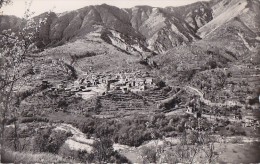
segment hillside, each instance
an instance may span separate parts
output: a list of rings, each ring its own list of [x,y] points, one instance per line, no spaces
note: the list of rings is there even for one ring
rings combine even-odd
[[[191,66],[196,69],[203,67],[203,62],[206,63],[210,60],[216,62],[218,67],[228,67],[233,65],[248,64],[257,65],[259,60],[256,55],[259,51],[259,40],[257,39],[259,36],[259,22],[257,18],[260,12],[256,7],[260,5],[259,1],[246,1],[225,0],[221,1],[211,1],[212,18],[209,22],[202,26],[197,31],[197,33],[202,39],[192,43],[191,46],[181,46],[170,50],[161,58],[156,56],[154,60],[163,64],[163,69],[166,69],[167,62],[175,62],[176,68],[184,62],[195,66]],[[181,60],[182,57],[185,60]]]
[[[234,162],[238,161],[247,163],[258,162],[252,153],[259,150],[260,123],[259,125],[260,63],[259,51],[260,47],[260,0],[212,0],[205,2],[199,2],[184,6],[162,8],[147,6],[137,6],[125,9],[105,4],[84,7],[77,10],[60,13],[44,13],[33,18],[37,22],[46,18],[46,23],[39,29],[38,38],[36,44],[40,51],[29,54],[20,68],[25,71],[24,76],[17,81],[11,103],[9,112],[6,116],[6,135],[7,141],[3,144],[7,148],[6,157],[21,158],[20,160],[37,161],[39,157],[48,162],[47,157],[56,161],[75,161],[95,163],[99,162],[122,163],[134,162],[145,163],[201,163]],[[12,16],[0,16],[0,31],[10,29],[17,33],[23,26],[22,19]],[[15,117],[12,110],[16,110]]]

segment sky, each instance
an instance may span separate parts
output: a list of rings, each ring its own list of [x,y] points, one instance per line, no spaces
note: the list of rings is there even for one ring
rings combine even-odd
[[[36,14],[34,15],[38,15],[47,11],[53,11],[57,13],[62,13],[62,12],[75,10],[86,6],[93,5],[99,5],[104,3],[122,8],[128,8],[140,5],[146,5],[156,7],[176,6],[180,6],[185,5],[199,1],[200,0],[12,0],[12,4],[5,6],[0,9],[0,13],[6,15],[14,15],[20,17],[24,16],[24,11],[30,6],[30,10]],[[205,1],[209,1],[207,0],[202,0]],[[31,5],[28,4],[30,4],[31,1]]]

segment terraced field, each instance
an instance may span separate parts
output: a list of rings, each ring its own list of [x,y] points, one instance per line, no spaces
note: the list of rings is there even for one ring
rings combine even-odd
[[[139,95],[141,95],[147,99],[148,100],[152,102],[155,102],[160,101],[167,98],[167,93],[163,93],[163,91],[161,90],[148,90],[143,92]]]
[[[157,105],[160,101],[165,99],[169,97],[168,93],[169,94],[171,90],[167,91],[165,91],[162,89],[158,89],[156,90],[147,90],[143,92],[137,93],[128,92],[130,93],[124,93],[120,90],[116,90],[108,93],[107,95],[99,96],[92,100],[90,104],[93,104],[89,106],[88,105],[88,109],[96,109],[94,110],[98,112],[97,113],[96,117],[100,118],[113,118],[118,117],[120,118],[130,116],[130,117],[136,114],[142,114],[146,115],[148,113],[152,113],[158,110]]]
[[[232,72],[232,77],[227,80],[237,83],[242,81],[243,79],[249,86],[256,87],[260,87],[260,82],[259,84],[260,78],[260,71],[259,69],[251,68],[247,68],[239,66],[238,65],[237,69],[233,69]]]
[[[101,107],[100,107],[102,112],[107,111],[123,111],[121,110],[128,111],[137,111],[154,109],[155,105],[154,104],[149,102],[141,96],[138,95],[133,93],[122,93],[121,89],[117,91],[114,91],[104,96],[100,96],[99,99]]]

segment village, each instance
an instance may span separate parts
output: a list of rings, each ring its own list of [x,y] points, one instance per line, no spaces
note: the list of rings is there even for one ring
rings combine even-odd
[[[110,74],[105,75],[100,73],[95,74],[95,73],[84,74],[73,83],[71,83],[64,81],[57,83],[52,83],[46,80],[42,80],[42,86],[49,89],[49,91],[57,92],[64,91],[70,95],[75,95],[81,97],[86,100],[94,96],[104,95],[115,90],[120,90],[124,93],[132,92],[136,93],[144,91],[148,89],[155,88],[156,86],[154,82],[154,78],[150,76],[148,72],[144,73],[138,72],[127,73],[121,72],[114,75]]]
[[[105,95],[114,91],[120,91],[125,94],[131,92],[136,93],[140,93],[144,91],[154,89],[158,86],[155,85],[155,79],[149,75],[149,73],[134,72],[128,73],[120,72],[116,74],[112,74],[92,73],[85,74],[72,83],[68,83],[67,81],[63,81],[60,83],[56,83],[52,84],[52,83],[46,80],[42,80],[42,86],[47,87],[49,91],[58,93],[60,92],[67,93],[68,96],[74,95],[82,98],[89,101],[92,97]],[[230,122],[241,122],[243,127],[252,127],[256,128],[260,125],[258,121],[253,118],[249,117],[242,118],[241,115],[227,116],[220,116],[209,114],[201,109],[201,103],[199,99],[194,100],[185,105],[184,113],[191,115],[198,119],[202,117],[206,118],[209,120],[227,120],[228,117]]]

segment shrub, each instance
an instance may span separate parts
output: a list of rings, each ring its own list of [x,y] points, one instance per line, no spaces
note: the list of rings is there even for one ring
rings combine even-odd
[[[34,138],[33,143],[34,151],[39,152],[48,152],[57,154],[60,148],[64,143],[68,137],[72,136],[71,132],[59,131],[52,131],[51,128],[46,128],[48,129],[40,130],[38,133]]]
[[[72,136],[72,133],[71,132],[61,131],[53,131],[50,136],[49,135],[47,146],[46,144],[47,151],[53,153],[57,154],[59,149],[60,149],[60,148],[64,143],[68,137]]]
[[[139,62],[140,64],[148,66],[149,64],[147,60],[143,59],[142,58]]]
[[[186,138],[187,136],[186,140],[187,138],[187,143],[190,144],[194,144],[199,142],[198,138],[199,140],[199,134],[197,132],[193,131],[191,132],[188,134],[187,134]]]
[[[150,147],[144,146],[141,150],[141,155],[143,159],[143,162],[146,163],[156,163],[157,159],[157,155],[156,148],[154,147]]]
[[[110,157],[110,161],[108,162],[113,163],[130,163],[130,161],[124,156],[123,156],[116,151],[114,151],[112,156]]]
[[[172,123],[177,123],[178,122],[180,118],[176,116],[171,116],[170,120],[171,120]]]
[[[94,160],[100,162],[98,163],[107,162],[109,160],[113,153],[113,143],[110,139],[106,138],[101,138],[101,139],[96,141],[93,145],[93,150]]]
[[[94,133],[95,127],[94,129],[95,122],[96,121],[91,118],[89,118],[87,119],[83,122],[78,124],[77,126],[82,132],[86,134],[90,134]]]
[[[69,106],[68,105],[67,101],[63,100],[59,100],[61,101],[58,101],[58,108],[61,108]]]
[[[17,121],[17,118],[16,117],[12,117],[12,118],[6,120],[6,125],[9,125]]]
[[[47,152],[46,143],[48,143],[48,139],[51,133],[51,129],[50,128],[46,128],[48,129],[40,130],[38,133],[33,139],[33,151],[38,152]]]
[[[166,132],[170,132],[175,131],[175,128],[172,126],[165,126],[167,127],[163,127],[161,130],[161,131]]]
[[[125,157],[121,155],[116,151],[113,150],[113,144],[112,140],[106,137],[101,137],[101,139],[96,141],[93,145],[93,149],[91,154],[89,154],[88,159],[89,162],[96,163],[129,163],[128,159]]]
[[[178,124],[176,130],[177,128],[178,132],[183,132],[185,129],[183,125],[182,124]]]
[[[124,127],[119,130],[117,134],[118,142],[118,143],[133,146],[140,146],[143,142],[151,139],[151,132],[146,130],[143,126],[136,124],[133,125],[129,127]],[[156,137],[158,136],[157,133],[155,133]]]
[[[64,157],[76,160],[83,162],[89,162],[93,161],[94,157],[93,154],[89,154],[84,150],[71,150],[67,144],[63,144],[60,148],[58,152],[58,154]]]
[[[166,83],[163,81],[161,80],[156,83],[155,84],[157,87],[162,88],[166,86]]]
[[[49,122],[49,119],[48,118],[36,117],[24,117],[22,118],[21,119],[21,123],[25,123],[36,122]]]
[[[210,69],[215,69],[217,66],[217,62],[212,60],[208,61],[206,64],[209,68]]]
[[[166,94],[172,90],[173,89],[169,86],[165,87],[162,89],[162,90],[164,94]]]

